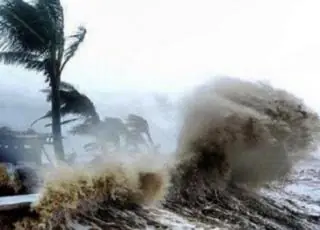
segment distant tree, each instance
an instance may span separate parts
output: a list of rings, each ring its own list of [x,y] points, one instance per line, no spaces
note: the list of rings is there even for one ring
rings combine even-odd
[[[125,139],[128,146],[131,146],[138,150],[138,144],[144,144],[150,147],[143,137],[144,133],[147,137],[150,145],[153,149],[154,147],[153,141],[151,137],[147,120],[140,116],[132,114],[129,114],[126,125],[120,118],[112,117],[106,117],[101,121],[94,104],[89,97],[84,94],[79,92],[76,88],[69,83],[61,82],[59,90],[61,99],[60,111],[61,116],[72,115],[76,115],[76,118],[69,119],[61,122],[61,125],[70,123],[82,119],[83,122],[74,126],[70,132],[77,135],[83,135],[95,137],[96,141],[85,145],[86,148],[92,148],[96,149],[99,145],[104,151],[107,151],[106,143],[112,143],[118,150],[120,147],[120,141],[122,135]],[[48,111],[45,115],[34,121],[32,125],[36,123],[37,121],[51,117],[51,111]],[[52,100],[51,91],[47,89],[41,91],[46,93],[48,102]]]
[[[94,125],[90,120],[83,123],[75,126],[71,131],[73,134],[84,135],[94,136],[97,140],[98,143],[94,142],[89,144],[85,147],[89,147],[96,146],[94,147],[101,146],[105,152],[108,148],[104,145],[107,143],[111,143],[115,146],[118,151],[120,147],[120,140],[121,136],[125,136],[126,137],[128,132],[127,128],[123,122],[120,118],[110,117],[104,117],[106,118],[98,123],[94,123]]]
[[[127,118],[127,126],[130,132],[135,133],[137,137],[137,135],[145,134],[147,136],[149,144],[152,146],[150,147],[154,149],[154,143],[150,133],[149,126],[147,120],[140,116],[133,114],[129,114]]]
[[[60,119],[60,95],[59,91],[62,72],[67,64],[75,54],[78,49],[80,44],[83,42],[87,31],[84,27],[80,26],[75,34],[65,37],[64,32],[64,15],[63,8],[59,0],[36,0],[31,3],[21,0],[3,0],[0,4],[0,61],[6,64],[20,65],[29,70],[37,71],[42,73],[46,76],[46,80],[49,84],[51,93],[51,105],[52,129],[55,153],[58,159],[64,160],[64,150],[62,141]]]
[[[117,150],[119,150],[120,146],[120,137],[122,136],[126,136],[128,131],[127,128],[123,122],[120,118],[110,117],[105,117],[103,121],[100,123],[102,123],[101,136],[105,138],[106,138],[107,141],[109,141],[114,144]]]
[[[87,147],[94,147],[101,146],[106,151],[105,143],[111,143],[115,145],[116,149],[120,149],[120,138],[122,135],[125,139],[127,148],[133,147],[136,152],[139,148],[138,145],[143,144],[151,148],[155,151],[155,147],[149,129],[148,121],[140,116],[132,114],[129,114],[126,125],[120,118],[110,117],[105,117],[105,119],[99,122],[93,124],[90,119],[81,124],[74,126],[71,131],[73,134],[93,136],[97,139],[98,143],[94,142],[88,144]],[[148,144],[143,137],[143,133],[148,137],[149,145]]]
[[[119,148],[121,135],[126,135],[127,130],[125,125],[120,118],[108,117],[101,121],[94,104],[89,97],[84,94],[79,92],[74,86],[69,83],[65,82],[61,82],[59,90],[61,102],[60,109],[61,116],[63,117],[67,115],[74,115],[78,117],[66,120],[61,122],[61,125],[69,124],[78,120],[83,120],[83,122],[74,126],[70,131],[72,134],[92,136],[96,138],[99,145],[104,145],[105,142],[110,142],[116,145],[117,148]],[[44,115],[33,122],[31,126],[40,120],[50,118],[52,114],[51,110]],[[50,89],[45,89],[41,91],[47,94],[47,101],[52,101],[52,96]],[[90,143],[89,147],[98,144],[96,143]],[[52,124],[48,124],[45,126],[49,126]]]

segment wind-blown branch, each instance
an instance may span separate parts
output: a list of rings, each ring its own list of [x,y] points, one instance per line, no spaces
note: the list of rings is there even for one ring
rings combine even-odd
[[[69,38],[73,39],[69,46],[65,49],[64,54],[64,60],[61,67],[60,72],[62,72],[65,66],[73,56],[74,56],[78,49],[80,45],[84,40],[87,32],[86,28],[82,26],[80,26],[76,34],[70,36]]]
[[[44,9],[50,20],[51,21],[55,23],[51,24],[54,26],[53,31],[55,31],[56,36],[54,37],[56,45],[57,44],[63,45],[64,41],[64,16],[63,9],[59,0],[38,0],[38,8],[40,9]]]
[[[61,116],[72,115],[77,115],[82,117],[86,119],[92,119],[92,123],[99,122],[99,116],[92,101],[85,95],[80,93],[76,88],[69,83],[65,82],[61,82],[59,91],[60,91],[61,102],[60,109]],[[51,92],[49,89],[45,89],[41,91],[47,94],[47,102],[52,100]],[[51,111],[48,111],[45,115],[41,117],[31,124],[37,123],[37,121],[51,117]],[[72,119],[67,122],[68,124],[76,119]]]
[[[98,130],[94,129],[97,127],[90,121],[88,120],[84,122],[84,123],[76,125],[70,130],[70,133],[74,135],[82,135],[95,136],[97,135],[96,131]]]
[[[74,118],[66,120],[65,120],[60,123],[60,125],[65,125],[76,121],[80,119],[78,118]],[[45,127],[49,127],[52,126],[52,123],[49,123],[45,125]]]
[[[5,64],[10,64],[21,65],[25,67],[27,69],[39,71],[39,72],[44,70],[45,69],[45,65],[43,61],[39,60],[37,55],[29,54],[31,53],[19,52],[11,52],[7,51],[9,52],[0,52],[0,62],[4,63]]]
[[[48,118],[50,118],[52,115],[51,111],[48,111],[47,113],[39,118],[38,118],[34,121],[32,122],[30,126],[32,127],[34,124],[41,120]]]
[[[52,30],[53,26],[53,22],[48,18],[48,16],[44,10],[41,10],[33,5],[21,0],[3,0],[0,6],[0,19],[1,25],[0,30],[2,39],[1,41],[2,45],[2,49],[9,46],[11,51],[17,51],[38,52],[42,54],[47,51],[48,46],[52,38],[54,31]]]
[[[133,114],[129,114],[127,119],[127,123],[128,127],[132,129],[137,133],[143,133],[147,135],[149,143],[153,146],[154,146],[154,143],[150,133],[149,125],[147,121],[147,120],[140,116]]]

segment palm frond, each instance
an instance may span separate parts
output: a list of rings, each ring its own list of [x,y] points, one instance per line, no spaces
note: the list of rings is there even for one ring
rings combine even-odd
[[[61,100],[60,112],[62,117],[68,115],[77,115],[86,118],[92,118],[95,122],[99,122],[99,116],[93,103],[90,98],[85,95],[80,93],[72,84],[65,82],[61,82],[59,92],[60,90],[60,102]],[[52,100],[51,90],[49,89],[40,90],[47,95],[47,100],[48,102]],[[51,117],[51,111],[48,111],[47,114],[38,119],[37,121]]]
[[[133,114],[129,114],[127,120],[128,124],[127,122],[128,127],[132,129],[134,132],[139,133],[144,133],[147,135],[149,143],[152,145],[154,145],[154,143],[150,133],[149,125],[147,121],[147,120],[140,116]]]
[[[133,114],[129,114],[127,118],[127,123],[128,127],[135,129],[136,131],[145,132],[145,133],[149,131],[149,126],[147,120],[140,116]]]
[[[90,142],[86,144],[82,147],[84,148],[86,152],[95,151],[99,149],[100,147],[100,145],[96,142]]]
[[[80,94],[77,90],[72,84],[65,82],[60,82],[60,89],[59,87],[60,93],[64,94],[62,95],[62,101],[66,96],[67,98],[68,93],[66,94],[63,93],[65,92],[73,92],[75,94]],[[46,89],[39,90],[47,95],[46,101],[49,102],[52,100],[51,90],[50,88],[46,88]]]
[[[39,121],[45,119],[52,117],[52,115],[51,111],[48,111],[46,114],[37,119],[32,122],[30,126],[31,126],[31,127]]]
[[[4,63],[5,64],[11,64],[20,65],[28,69],[39,71],[44,71],[45,69],[45,63],[42,61],[38,59],[38,56],[30,53],[24,52],[0,52],[0,62]]]
[[[46,94],[46,101],[49,102],[52,100],[51,89],[47,88],[49,89],[43,89],[39,91],[43,93]]]
[[[70,83],[69,83],[62,81],[60,84],[60,90],[67,91],[77,91],[75,87]]]
[[[73,36],[72,34],[69,38],[71,39],[70,43],[66,49],[64,51],[64,60],[60,71],[61,73],[65,66],[72,57],[74,56],[78,49],[80,45],[84,40],[87,32],[86,28],[82,26],[81,26],[77,28],[79,29],[78,30]]]
[[[96,109],[92,101],[84,94],[82,94],[74,88],[73,89],[69,87],[68,88],[60,89],[60,95],[62,104],[61,111],[61,115],[65,115],[70,114],[80,115],[84,117],[94,117],[98,118],[98,113],[97,115]]]
[[[127,138],[126,140],[128,145],[133,145],[146,144],[146,142],[144,138],[140,132],[130,131],[127,134],[126,138]]]
[[[94,132],[95,129],[93,128],[95,127],[92,123],[86,122],[85,123],[79,124],[74,126],[69,132],[74,135],[84,135],[93,136],[97,133]]]
[[[19,51],[36,52],[42,54],[47,51],[55,31],[53,31],[53,21],[48,18],[48,15],[45,11],[38,8],[34,5],[32,5],[22,0],[3,0],[0,6],[0,27],[1,45],[1,49],[9,50],[14,51]]]
[[[78,118],[74,118],[66,120],[65,120],[61,122],[61,125],[70,124],[68,123],[74,122],[80,119]]]
[[[25,68],[43,72],[46,77],[46,82],[49,82],[49,76],[54,76],[53,71],[53,61],[55,61],[58,68],[62,63],[52,60],[54,54],[56,59],[56,51],[64,47],[63,22],[63,10],[59,0],[39,0],[34,4],[30,4],[22,0],[3,0],[0,4],[0,51],[3,51],[1,60],[7,64],[16,64],[24,66]],[[51,48],[56,48],[53,52]]]
[[[120,118],[110,117],[105,117],[103,122],[102,122],[104,127],[112,132],[118,133],[119,135],[122,134],[127,134],[128,131],[126,126]]]
[[[38,0],[38,5],[37,3],[38,9],[44,10],[43,11],[48,15],[49,23],[50,21],[53,27],[51,31],[55,31],[55,36],[51,39],[54,39],[54,43],[59,46],[62,46],[63,49],[64,41],[64,15],[63,8],[61,4],[60,0]]]
[[[69,119],[61,122],[60,125],[65,125],[76,121],[80,119],[78,118],[71,118],[73,119]],[[52,126],[52,123],[49,123],[45,125],[45,127],[49,127]]]

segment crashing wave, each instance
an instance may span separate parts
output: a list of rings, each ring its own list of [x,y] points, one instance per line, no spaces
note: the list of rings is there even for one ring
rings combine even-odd
[[[49,173],[41,193],[40,200],[24,218],[13,217],[14,226],[18,229],[64,229],[76,229],[79,224],[83,226],[92,226],[98,229],[142,229],[150,227],[165,229],[172,228],[155,215],[165,211],[177,214],[193,222],[202,223],[210,228],[221,227],[236,229],[311,229],[319,223],[319,217],[298,212],[280,204],[273,199],[260,194],[258,190],[268,184],[285,179],[291,172],[296,163],[303,159],[316,148],[318,141],[319,117],[299,99],[287,92],[264,84],[244,81],[231,78],[222,78],[196,89],[185,101],[183,126],[180,133],[175,157],[148,156],[138,157],[131,161],[124,161],[109,158],[98,164],[73,167],[62,166],[55,171]]]

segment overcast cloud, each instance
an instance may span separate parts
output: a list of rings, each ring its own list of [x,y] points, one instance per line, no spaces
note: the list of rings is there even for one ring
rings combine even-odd
[[[320,73],[319,57],[320,41],[319,23],[320,19],[320,2],[316,0],[270,0],[266,1],[246,0],[239,1],[235,0],[134,0],[92,0],[88,1],[70,0],[62,0],[66,13],[67,31],[71,32],[80,23],[85,25],[88,29],[88,36],[78,55],[69,65],[64,74],[63,79],[76,83],[85,89],[98,91],[123,90],[130,89],[144,91],[156,90],[169,92],[176,91],[181,91],[216,75],[230,75],[253,79],[267,79],[281,87],[285,87],[309,98],[311,93],[316,94],[319,87],[315,83]],[[15,83],[20,82],[21,86],[16,88],[32,88],[41,82],[39,75],[35,78],[32,73],[27,74],[1,67],[1,85],[8,81]],[[28,82],[21,83],[21,78],[28,78]]]
[[[81,91],[87,93],[104,113],[117,113],[101,105],[109,105],[116,95],[123,95],[119,100],[124,107],[128,104],[137,104],[144,98],[151,96],[145,92],[162,92],[171,94],[185,91],[217,75],[226,75],[254,80],[266,80],[277,86],[287,89],[304,98],[308,104],[319,110],[320,106],[318,100],[320,68],[320,2],[316,0],[192,0],[92,0],[88,1],[70,0],[62,0],[66,15],[66,29],[69,34],[80,24],[86,25],[88,32],[87,38],[74,59],[69,63],[63,75],[63,80],[76,84]],[[47,109],[44,99],[38,90],[44,87],[43,76],[14,67],[0,65],[0,88],[3,95],[11,95],[16,102],[21,98],[39,98],[30,102],[35,109],[28,119]],[[140,96],[132,97],[134,92],[140,92]],[[140,111],[141,107],[130,108],[134,111]],[[1,106],[6,106],[2,95]],[[131,92],[126,97],[125,92]],[[38,99],[41,106],[36,104]]]

